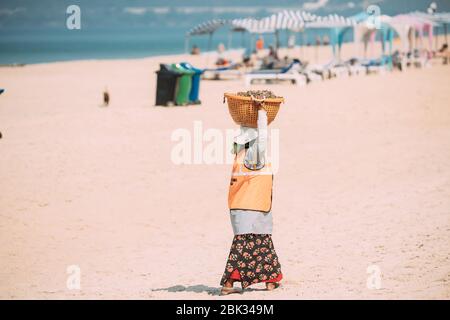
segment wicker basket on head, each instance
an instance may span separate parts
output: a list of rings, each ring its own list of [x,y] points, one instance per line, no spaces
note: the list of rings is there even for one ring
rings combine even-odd
[[[241,96],[229,93],[224,93],[224,103],[227,99],[229,111],[236,124],[248,127],[257,128],[258,110],[259,108],[263,108],[267,113],[268,125],[274,120],[279,110],[281,104],[285,100],[282,98],[276,98],[258,99],[253,97]]]

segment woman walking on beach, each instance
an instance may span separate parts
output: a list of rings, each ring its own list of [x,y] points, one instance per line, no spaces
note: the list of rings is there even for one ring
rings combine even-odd
[[[260,282],[266,282],[266,290],[272,290],[278,287],[282,276],[280,264],[271,239],[272,229],[272,189],[273,175],[270,164],[266,163],[267,127],[267,114],[262,108],[258,113],[258,129],[241,126],[241,134],[235,138],[234,146],[235,158],[233,166],[228,199],[231,220],[234,236],[224,273],[221,280],[222,289],[221,295],[242,292],[233,287],[234,282],[241,282],[242,289]]]

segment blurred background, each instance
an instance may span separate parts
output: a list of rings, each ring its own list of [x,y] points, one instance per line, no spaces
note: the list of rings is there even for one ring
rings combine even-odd
[[[254,0],[250,1],[226,0],[207,1],[193,0],[136,0],[132,1],[118,0],[43,0],[39,1],[27,0],[1,0],[0,5],[0,64],[23,64],[70,60],[91,59],[128,58],[181,53],[185,50],[184,35],[194,26],[209,19],[220,18],[226,19],[251,17],[260,18],[285,9],[302,9],[318,15],[337,14],[348,17],[366,10],[369,5],[376,4],[381,8],[381,13],[391,15],[419,10],[426,12],[431,0],[375,0],[371,1],[355,0],[309,0],[305,1],[293,0]],[[219,43],[231,44],[231,48],[251,46],[250,36],[244,33],[233,37],[232,41],[228,43],[227,30],[223,28],[214,34],[212,49],[216,48]],[[66,29],[67,7],[74,4],[81,7],[81,30]],[[327,31],[316,29],[307,33],[304,38],[297,34],[297,44],[304,45],[314,42],[315,37]],[[203,52],[208,48],[208,37],[195,37],[189,42],[199,46]],[[450,12],[450,0],[437,0],[437,12]],[[267,44],[274,42],[273,35],[264,35]],[[281,37],[282,46],[287,41],[287,37]],[[350,34],[346,40],[351,40]]]

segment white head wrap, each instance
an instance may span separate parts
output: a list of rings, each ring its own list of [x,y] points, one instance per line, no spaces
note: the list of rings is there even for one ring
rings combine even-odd
[[[257,170],[261,169],[265,164],[265,156],[267,141],[267,115],[265,109],[258,110],[258,119],[257,123],[258,127],[257,129],[251,128],[247,128],[243,130],[241,126],[241,133],[237,138],[241,138],[234,141],[239,140],[240,144],[244,144],[255,140],[255,142],[250,145],[247,151],[245,156],[244,161],[245,166],[252,169]]]

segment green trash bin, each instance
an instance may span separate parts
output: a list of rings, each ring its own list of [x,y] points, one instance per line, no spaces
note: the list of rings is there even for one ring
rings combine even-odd
[[[177,72],[181,73],[181,77],[178,78],[178,82],[176,91],[175,96],[175,103],[178,105],[186,105],[190,102],[189,97],[192,85],[192,77],[195,72],[183,67],[179,64],[172,64],[171,66],[173,70],[177,71]]]

